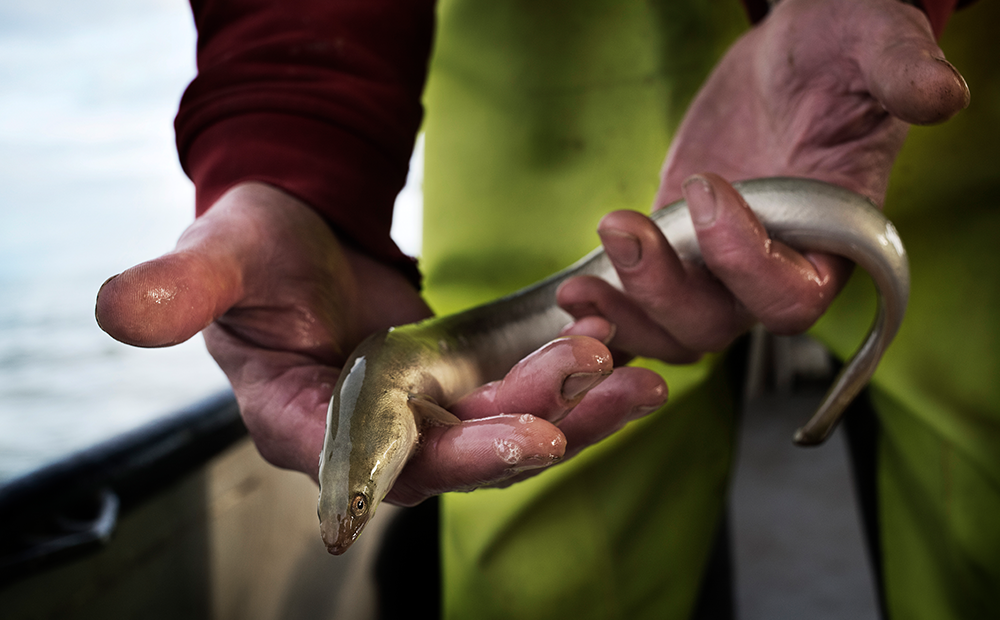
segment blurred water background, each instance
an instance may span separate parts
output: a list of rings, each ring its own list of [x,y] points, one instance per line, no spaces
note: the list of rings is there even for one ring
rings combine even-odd
[[[94,317],[95,294],[105,279],[131,265],[167,251],[193,216],[193,190],[176,161],[171,123],[182,90],[194,74],[195,35],[189,7],[184,0],[8,0],[0,4],[0,482],[133,427],[226,387],[226,381],[197,338],[172,349],[140,350],[114,342],[97,327]]]
[[[0,483],[66,454],[128,430],[227,387],[225,378],[205,351],[200,336],[171,349],[139,350],[113,341],[98,328],[94,318],[95,293],[107,278],[134,264],[167,252],[193,216],[193,189],[177,162],[172,123],[182,91],[195,73],[195,30],[187,0],[3,0],[0,4]],[[407,252],[419,253],[419,182],[415,182],[401,196],[401,217],[393,231]]]

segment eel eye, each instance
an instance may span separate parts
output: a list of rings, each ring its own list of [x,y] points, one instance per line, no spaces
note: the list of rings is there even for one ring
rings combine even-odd
[[[359,493],[354,496],[350,504],[350,508],[352,513],[355,517],[359,517],[365,514],[368,509],[368,502],[365,496]]]

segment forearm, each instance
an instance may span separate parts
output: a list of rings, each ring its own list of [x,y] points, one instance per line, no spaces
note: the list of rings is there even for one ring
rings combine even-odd
[[[176,123],[178,149],[183,167],[195,183],[198,214],[208,209],[227,189],[243,181],[261,181],[274,185],[306,202],[320,213],[344,241],[383,261],[402,267],[413,278],[415,269],[389,239],[393,201],[405,181],[409,158],[422,115],[420,102],[433,30],[433,1],[393,2],[382,0],[296,0],[253,2],[246,0],[192,0],[192,6],[199,33],[198,75],[183,96]]]

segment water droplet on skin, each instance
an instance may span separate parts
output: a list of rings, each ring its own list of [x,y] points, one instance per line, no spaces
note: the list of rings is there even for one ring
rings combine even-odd
[[[169,290],[163,287],[160,287],[148,290],[146,293],[147,298],[151,299],[154,303],[159,304],[171,301],[175,296],[175,291]]]
[[[522,451],[520,446],[509,440],[501,439],[494,439],[494,449],[497,455],[507,464],[512,465],[518,463],[521,459]]]

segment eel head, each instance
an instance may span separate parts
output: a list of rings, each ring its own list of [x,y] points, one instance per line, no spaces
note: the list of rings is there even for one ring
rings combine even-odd
[[[395,481],[415,447],[419,437],[414,417],[408,405],[408,391],[405,383],[399,380],[400,357],[385,350],[388,331],[372,335],[362,343],[347,362],[335,388],[328,410],[326,434],[319,469],[320,491],[318,509],[322,537],[330,553],[339,555],[350,547],[370,520]]]

